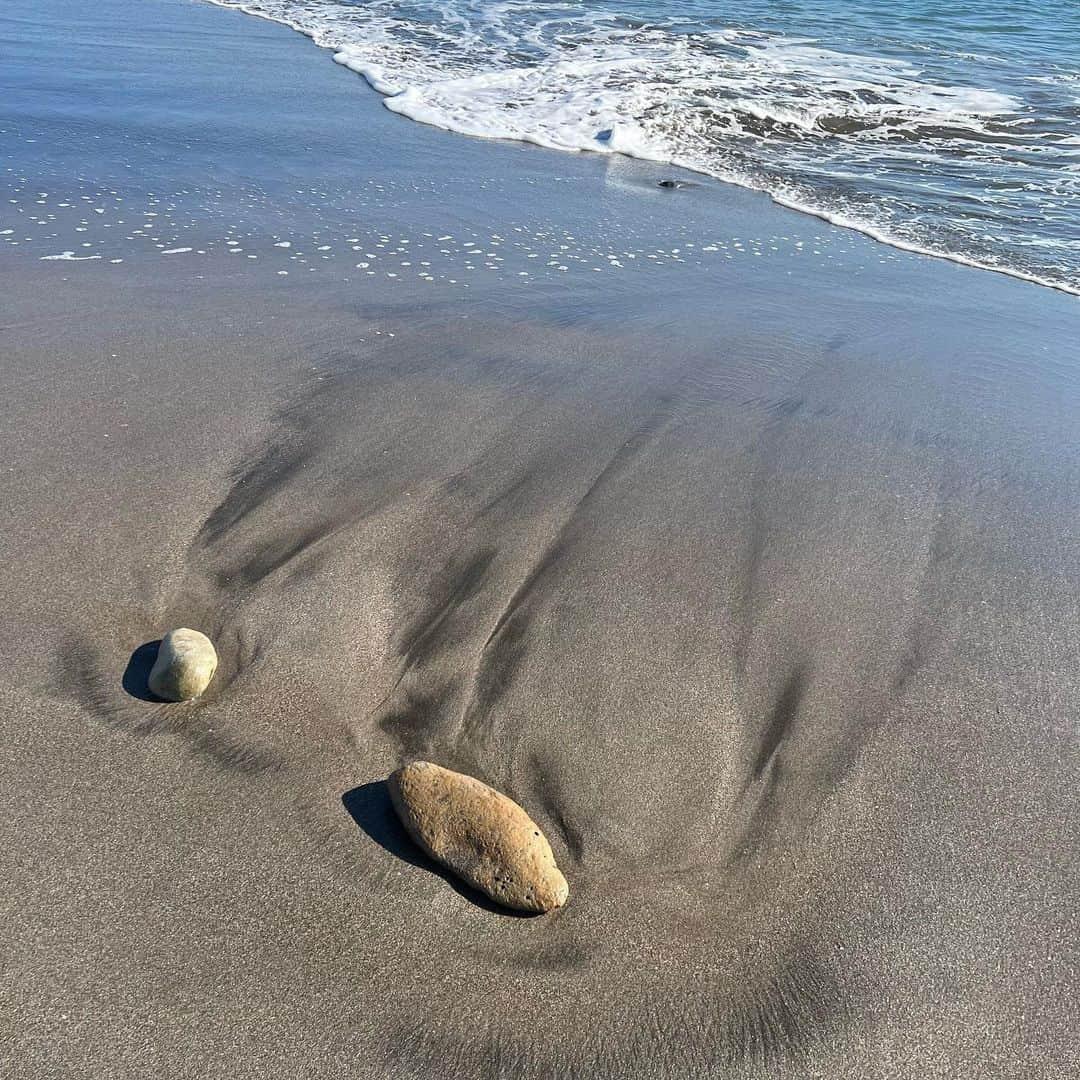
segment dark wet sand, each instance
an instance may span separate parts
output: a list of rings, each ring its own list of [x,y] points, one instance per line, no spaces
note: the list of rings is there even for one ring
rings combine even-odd
[[[313,144],[350,122],[365,132],[336,158],[289,151],[288,171],[362,169],[388,179],[469,171],[498,180],[483,200],[449,180],[444,199],[402,195],[385,207],[386,223],[497,229],[526,173],[549,212],[587,225],[590,208],[653,228],[818,230],[854,246],[821,270],[756,260],[517,288],[478,280],[469,293],[315,273],[287,287],[219,255],[195,265],[133,253],[122,266],[57,264],[0,252],[3,379],[0,755],[4,832],[0,855],[0,1071],[6,1077],[1066,1077],[1075,1070],[1080,609],[1077,301],[1002,278],[887,251],[709,182],[656,201],[657,169],[472,142],[390,118],[356,80],[286,30],[207,7],[152,0],[156,85],[237,81],[229,123],[246,114],[251,174],[279,179],[259,140],[274,135],[257,93],[288,72],[284,111],[316,98]],[[514,796],[545,829],[572,887],[568,908],[537,920],[502,915],[433,871],[390,816],[383,779],[415,755],[475,774]],[[219,642],[222,670],[204,701],[184,707],[144,701],[145,646],[175,624],[197,626]],[[217,123],[193,90],[184,124]],[[125,0],[103,0],[92,19],[121,20]],[[168,50],[184,26],[183,62]]]

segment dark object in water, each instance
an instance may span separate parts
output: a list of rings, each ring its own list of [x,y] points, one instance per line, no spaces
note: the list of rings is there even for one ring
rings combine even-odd
[[[667,189],[680,189],[692,186],[695,186],[687,182],[674,179],[665,179],[658,182],[659,187]]]

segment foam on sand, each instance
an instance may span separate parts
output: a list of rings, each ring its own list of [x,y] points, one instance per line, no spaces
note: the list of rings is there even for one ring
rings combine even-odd
[[[78,256],[74,251],[69,250],[56,254],[41,256],[40,261],[58,261],[75,262],[94,261],[103,258],[99,255]]]

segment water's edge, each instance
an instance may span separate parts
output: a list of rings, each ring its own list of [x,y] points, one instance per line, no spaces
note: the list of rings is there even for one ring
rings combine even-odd
[[[1020,268],[989,263],[969,255],[935,248],[892,235],[873,223],[856,220],[847,215],[805,202],[747,177],[727,172],[715,171],[677,155],[658,154],[640,145],[624,145],[585,147],[567,146],[535,137],[525,136],[513,141],[532,143],[543,148],[581,153],[617,154],[667,165],[698,175],[706,175],[716,180],[766,194],[777,204],[840,227],[857,232],[892,248],[1010,277],[1080,297],[1080,287],[1067,282],[1050,279]],[[387,81],[380,70],[332,44],[322,42],[307,28],[284,16],[267,12],[240,0],[207,0],[211,4],[285,26],[309,39],[320,48],[331,52],[335,61],[363,78],[370,88],[383,97],[383,104],[391,111],[410,119],[456,133],[499,141],[509,141],[507,136],[457,128],[419,110],[412,110],[401,100],[404,96]]]

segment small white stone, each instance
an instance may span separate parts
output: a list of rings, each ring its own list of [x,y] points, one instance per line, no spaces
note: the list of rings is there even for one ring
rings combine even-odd
[[[168,632],[162,639],[157,656],[148,678],[149,689],[160,698],[171,701],[182,701],[200,697],[214,677],[218,660],[215,648],[207,636],[198,631],[186,628],[178,628]]]

